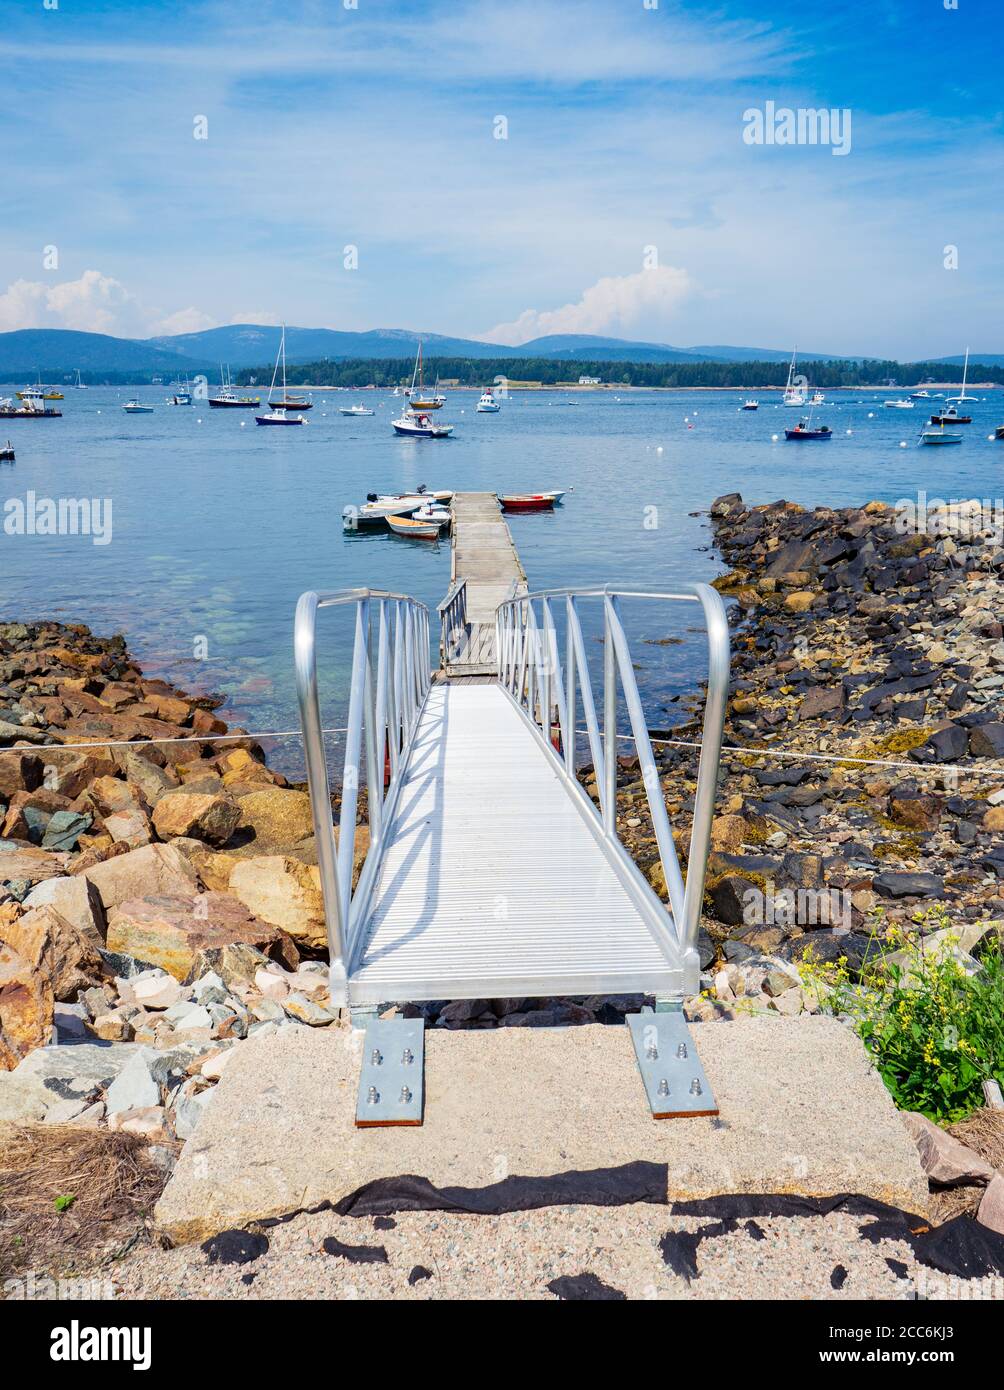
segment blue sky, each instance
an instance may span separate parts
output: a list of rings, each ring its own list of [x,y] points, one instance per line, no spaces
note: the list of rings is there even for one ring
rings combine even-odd
[[[5,210],[0,229],[0,328],[68,327],[140,336],[250,320],[355,329],[398,327],[515,342],[546,332],[588,332],[681,344],[726,343],[912,357],[1004,349],[1004,258],[1000,253],[1004,173],[1004,90],[999,71],[1004,15],[1000,0],[826,0],[690,3],[646,0],[357,0],[248,0],[215,2],[38,0],[5,10],[0,39]],[[851,148],[745,144],[743,113],[772,103],[783,108],[849,108]],[[945,246],[958,247],[958,269],[945,269]],[[344,267],[345,246],[358,247],[358,269]],[[208,139],[192,138],[197,116],[207,118]],[[508,139],[494,139],[495,117],[506,117]]]

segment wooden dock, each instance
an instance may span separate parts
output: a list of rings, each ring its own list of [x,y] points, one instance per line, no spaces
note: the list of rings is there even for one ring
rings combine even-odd
[[[443,670],[451,677],[492,676],[496,675],[495,616],[497,606],[511,596],[527,592],[526,576],[497,498],[493,493],[454,493],[452,504],[451,593],[464,583],[462,629],[443,656]]]

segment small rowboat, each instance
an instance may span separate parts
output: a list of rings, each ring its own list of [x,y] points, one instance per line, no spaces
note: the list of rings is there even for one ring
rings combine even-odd
[[[387,516],[387,523],[396,534],[416,539],[427,540],[437,540],[440,533],[440,523],[419,521],[407,516]]]
[[[422,506],[412,514],[416,521],[434,524],[440,527],[449,526],[451,519],[451,512],[446,508],[436,504]]]
[[[533,512],[553,509],[554,503],[561,494],[517,494],[505,495],[499,494],[498,498],[504,511],[521,512]]]

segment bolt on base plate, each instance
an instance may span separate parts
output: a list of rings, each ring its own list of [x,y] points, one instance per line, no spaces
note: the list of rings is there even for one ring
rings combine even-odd
[[[688,1026],[682,1012],[645,1012],[626,1017],[653,1118],[657,1119],[683,1117],[717,1116],[719,1111]]]
[[[366,1026],[355,1124],[360,1127],[422,1124],[424,1097],[424,1019],[372,1019]]]

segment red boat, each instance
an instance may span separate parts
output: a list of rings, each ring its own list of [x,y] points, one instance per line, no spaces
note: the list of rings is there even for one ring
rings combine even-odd
[[[563,491],[552,491],[535,494],[497,494],[500,503],[504,511],[525,512],[552,510],[554,506],[564,495]]]

